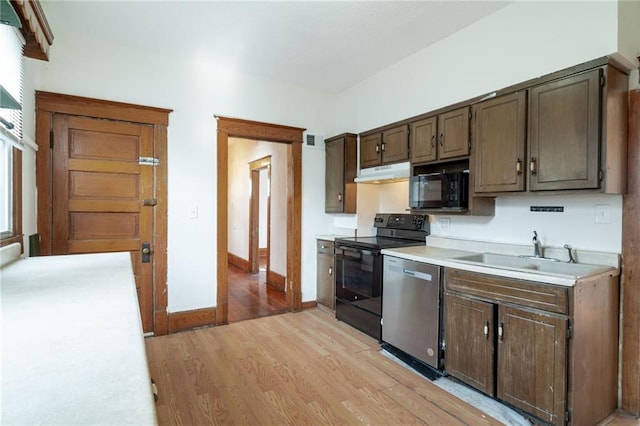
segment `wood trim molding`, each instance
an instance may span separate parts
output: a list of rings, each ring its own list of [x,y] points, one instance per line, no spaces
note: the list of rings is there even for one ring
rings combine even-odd
[[[621,408],[626,411],[636,416],[640,416],[640,360],[638,356],[640,348],[640,254],[637,249],[640,244],[640,218],[637,213],[640,208],[640,90],[630,91],[630,109],[629,120],[627,194],[623,197],[622,240],[622,272],[621,276],[622,288],[622,355]]]
[[[22,191],[22,151],[14,147],[12,155],[12,162],[13,166],[12,175],[12,182],[13,186],[12,191],[12,215],[13,221],[11,235],[0,240],[0,247],[15,243],[19,243],[21,247],[21,253],[24,253],[24,239],[22,222],[23,218]]]
[[[216,324],[220,325],[228,323],[228,272],[227,268],[228,258],[227,250],[228,244],[228,137],[235,137],[263,141],[279,142],[288,144],[287,155],[287,262],[287,274],[286,281],[288,310],[301,311],[301,191],[302,175],[301,168],[302,136],[305,129],[224,117],[215,115],[217,125],[217,278]]]
[[[271,287],[280,291],[286,291],[286,278],[283,276],[271,270],[266,270],[266,283]]]
[[[311,309],[317,307],[318,305],[316,301],[308,301],[306,302],[302,302],[302,310]]]
[[[231,253],[227,253],[228,261],[228,263],[237,267],[241,269],[242,271],[249,272],[250,266],[249,261],[236,255]]]
[[[205,308],[187,311],[176,312],[168,314],[168,329],[169,333],[174,333],[193,329],[199,327],[210,326],[215,325],[216,311],[213,307],[211,308]]]
[[[21,32],[26,42],[24,49],[24,56],[31,58],[48,61],[49,49],[53,42],[54,37],[40,3],[38,0],[10,0],[22,24]]]
[[[174,110],[133,104],[89,98],[72,95],[60,94],[42,91],[36,91],[36,112],[51,112],[68,114],[73,115],[83,115],[92,117],[117,120],[161,126],[168,126],[169,122],[169,114]]]

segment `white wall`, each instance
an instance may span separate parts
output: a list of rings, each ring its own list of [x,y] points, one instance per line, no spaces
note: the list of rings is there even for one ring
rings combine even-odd
[[[216,306],[216,185],[216,126],[214,114],[313,129],[324,134],[333,133],[335,96],[299,87],[241,74],[224,69],[225,64],[205,64],[194,58],[181,58],[169,52],[161,56],[88,38],[71,37],[66,30],[70,24],[50,21],[56,35],[49,62],[25,60],[25,134],[35,140],[34,90],[41,90],[173,109],[168,131],[168,310],[173,312]],[[302,300],[315,300],[315,235],[330,232],[331,224],[324,216],[324,197],[317,196],[324,187],[324,152],[303,149]],[[25,234],[35,230],[35,211],[25,211]],[[35,188],[25,187],[25,206],[35,206]],[[33,159],[25,161],[25,175],[35,175]],[[199,218],[195,220],[188,218],[191,206],[198,206]]]
[[[228,252],[248,261],[249,249],[249,205],[251,190],[251,185],[249,163],[271,155],[271,235],[270,268],[275,272],[286,277],[286,224],[287,190],[286,186],[287,176],[287,145],[269,142],[262,142],[233,138],[229,138],[228,165],[229,170],[228,191]],[[266,222],[263,230],[266,238]],[[261,195],[266,195],[266,191],[261,191]]]
[[[515,2],[480,21],[396,64],[340,94],[336,118],[338,131],[360,132],[411,117],[571,66],[617,52],[619,48],[618,27],[618,3],[613,1],[596,2]],[[493,218],[449,216],[449,228],[445,232],[433,218],[432,234],[529,244],[534,225],[545,245],[560,246],[568,242],[577,248],[621,252],[621,197],[569,195],[560,200],[534,196],[499,197],[496,202],[496,214]],[[637,19],[622,30],[621,53],[631,63],[636,63],[634,55],[640,54]],[[551,203],[565,206],[565,213],[529,213],[529,206]],[[611,224],[594,224],[595,205],[610,205]],[[362,226],[360,218],[375,213],[362,211],[358,205],[358,229]],[[624,6],[637,12],[639,2]],[[371,202],[362,206],[371,209]]]

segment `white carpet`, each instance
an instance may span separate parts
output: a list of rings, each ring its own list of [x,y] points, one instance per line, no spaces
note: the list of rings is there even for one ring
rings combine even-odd
[[[475,407],[486,414],[507,425],[512,426],[531,426],[532,423],[520,414],[496,400],[492,399],[473,389],[457,382],[447,377],[441,377],[431,382],[444,390]],[[418,375],[423,376],[409,365],[385,350],[379,351],[384,355]]]

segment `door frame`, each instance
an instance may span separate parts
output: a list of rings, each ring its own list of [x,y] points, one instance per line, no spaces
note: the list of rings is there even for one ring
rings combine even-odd
[[[166,335],[168,331],[167,292],[167,131],[169,115],[173,110],[48,92],[36,91],[36,141],[38,148],[36,155],[36,187],[38,192],[37,203],[37,226],[40,237],[40,255],[51,255],[53,242],[52,215],[52,194],[51,187],[53,166],[51,140],[53,118],[54,114],[63,114],[121,121],[153,126],[154,155],[160,162],[154,167],[157,203],[154,209],[154,237],[153,246],[154,250],[153,283],[153,334],[158,335]]]
[[[249,163],[251,187],[249,206],[249,254],[248,258],[249,264],[249,273],[254,274],[259,272],[260,208],[261,193],[260,188],[260,174],[262,170],[266,170],[269,189],[271,185],[271,157],[270,155]],[[265,275],[268,279],[270,268],[270,249],[271,245],[270,234],[271,204],[270,189],[266,199],[266,240],[267,244],[266,251],[266,273]]]
[[[287,144],[287,245],[286,254],[287,258],[285,286],[288,311],[298,311],[302,310],[301,287],[301,180],[303,132],[307,129],[226,117],[216,115],[217,127],[217,286],[216,325],[228,324],[228,141],[230,137]]]

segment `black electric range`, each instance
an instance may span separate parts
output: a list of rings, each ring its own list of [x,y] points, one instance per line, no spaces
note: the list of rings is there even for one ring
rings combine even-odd
[[[401,214],[384,214],[380,213],[375,215],[374,224],[376,235],[370,236],[338,238],[335,241],[336,317],[377,339],[381,340],[382,290],[382,249],[405,247],[426,244],[425,239],[430,229],[427,215]]]

